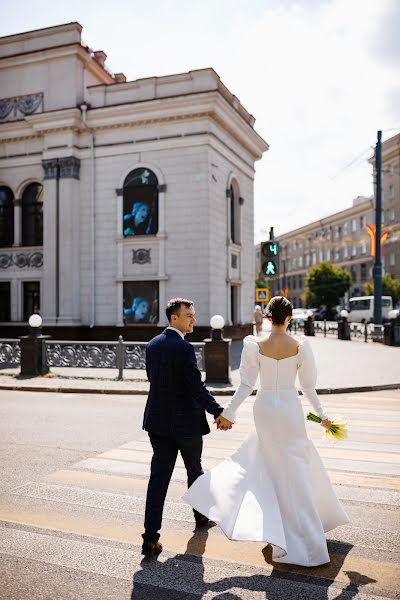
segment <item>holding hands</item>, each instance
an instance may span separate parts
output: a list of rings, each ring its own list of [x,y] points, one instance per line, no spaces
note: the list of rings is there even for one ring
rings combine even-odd
[[[216,424],[217,428],[222,430],[225,431],[232,428],[233,422],[230,421],[221,415],[215,419],[214,423]]]

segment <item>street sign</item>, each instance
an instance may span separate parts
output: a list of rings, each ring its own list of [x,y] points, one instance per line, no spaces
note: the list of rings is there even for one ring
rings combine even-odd
[[[256,288],[256,292],[255,297],[256,302],[269,302],[270,298],[270,293],[269,289],[265,288]]]

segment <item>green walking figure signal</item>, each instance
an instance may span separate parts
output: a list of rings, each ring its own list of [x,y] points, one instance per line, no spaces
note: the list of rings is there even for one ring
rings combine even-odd
[[[265,275],[269,276],[273,276],[277,274],[277,268],[276,263],[270,260],[265,263],[264,262],[263,268]]]

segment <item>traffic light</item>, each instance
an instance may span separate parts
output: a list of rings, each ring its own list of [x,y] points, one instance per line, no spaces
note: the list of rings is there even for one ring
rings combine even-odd
[[[279,250],[278,243],[270,240],[271,241],[263,242],[261,244],[261,272],[267,277],[272,277],[278,275],[279,267]]]

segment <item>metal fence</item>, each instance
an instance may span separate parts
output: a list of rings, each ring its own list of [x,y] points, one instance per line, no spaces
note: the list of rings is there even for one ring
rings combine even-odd
[[[365,342],[377,340],[383,341],[383,327],[381,328],[381,332],[380,336],[376,331],[374,325],[369,323],[350,323],[350,329],[351,339],[363,340]],[[314,326],[315,334],[323,335],[325,337],[338,336],[338,321],[314,321]],[[292,329],[292,333],[304,332],[304,322],[298,322],[300,323],[293,322]]]
[[[0,338],[0,365],[4,368],[14,368],[19,366],[21,356],[19,339],[6,339]]]
[[[124,369],[146,369],[145,351],[147,342],[132,342],[126,341],[120,336],[117,342],[100,341],[92,342],[73,341],[43,340],[43,363],[49,367],[101,368],[118,369],[118,379],[122,381]],[[204,342],[192,343],[194,349],[199,370],[204,370]]]

